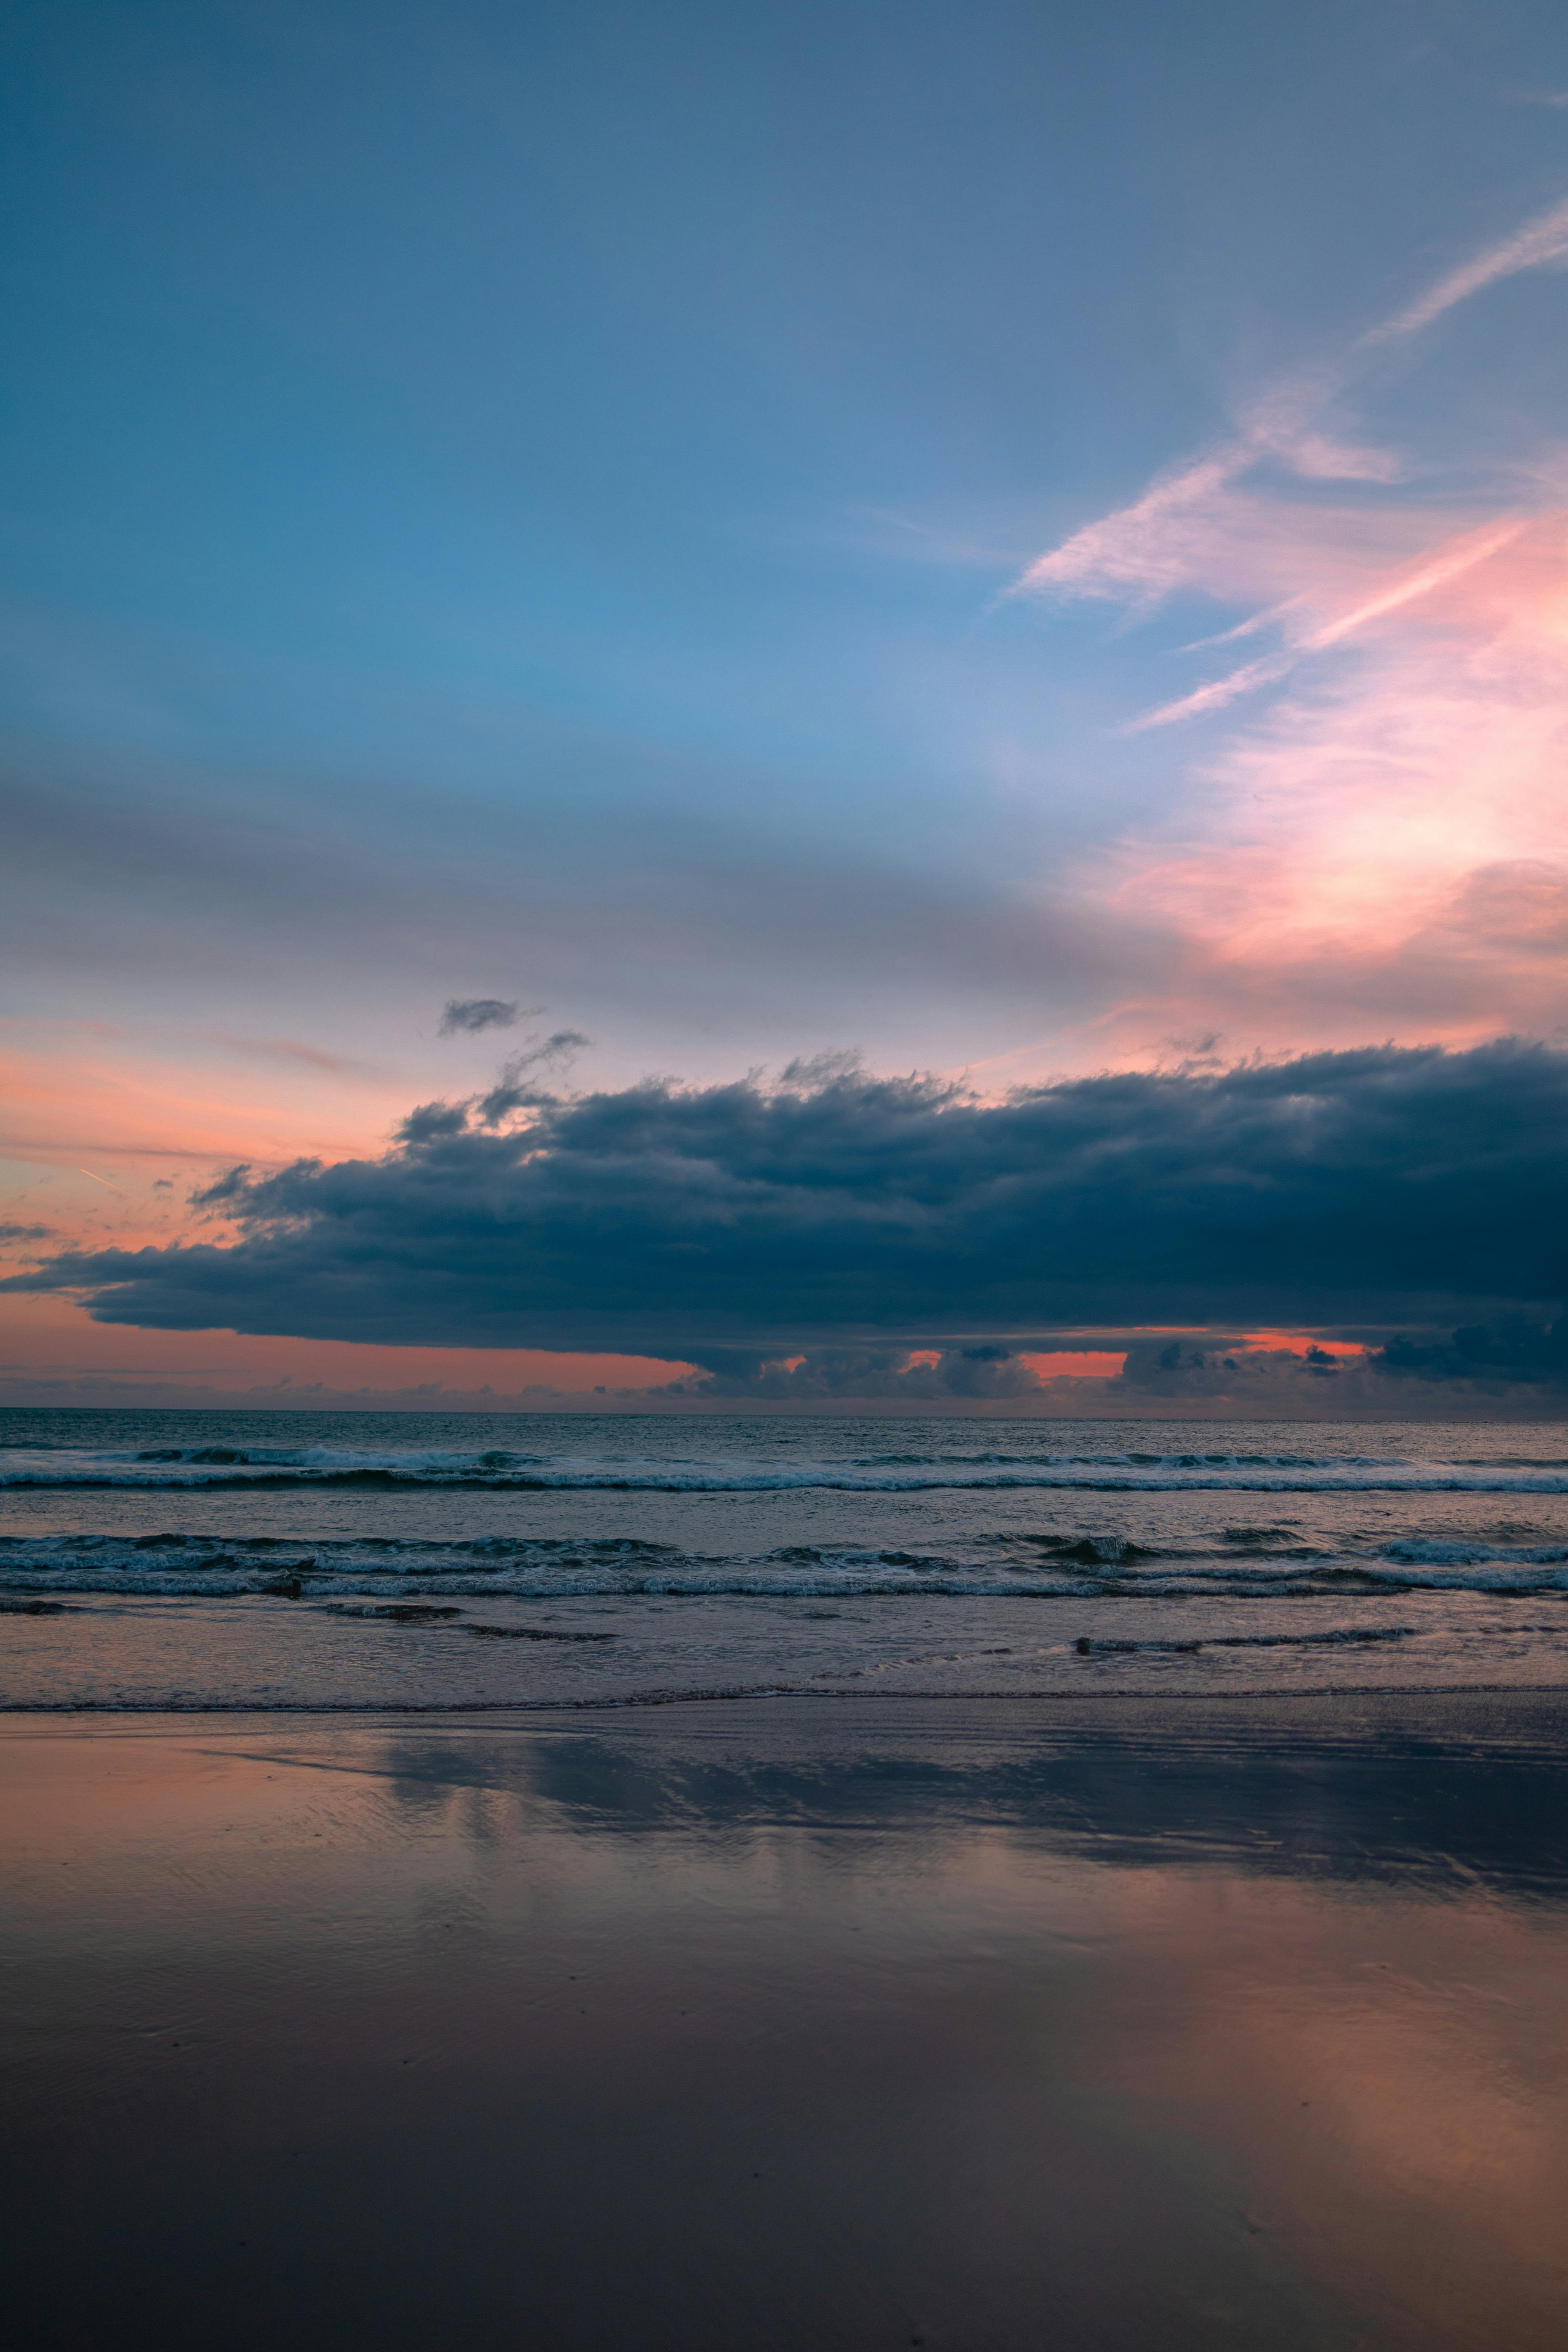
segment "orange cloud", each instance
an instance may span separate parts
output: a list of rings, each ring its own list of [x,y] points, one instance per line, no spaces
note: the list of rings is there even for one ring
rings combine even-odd
[[[268,1403],[310,1405],[318,1390],[372,1404],[383,1395],[439,1410],[445,1402],[481,1402],[485,1391],[494,1391],[498,1410],[508,1399],[535,1389],[587,1398],[595,1391],[656,1388],[694,1369],[654,1359],[515,1349],[395,1347],[207,1331],[194,1333],[121,1328],[91,1323],[69,1300],[58,1297],[8,1297],[0,1302],[0,1391],[14,1390],[19,1377],[39,1393],[60,1384],[62,1403],[73,1384],[119,1381],[157,1391],[189,1389],[194,1403],[213,1393],[236,1405],[246,1403],[252,1390],[266,1390]]]

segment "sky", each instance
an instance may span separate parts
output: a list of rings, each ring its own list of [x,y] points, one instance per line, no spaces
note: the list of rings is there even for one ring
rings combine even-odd
[[[612,6],[54,5],[14,9],[5,116],[0,568],[0,1401],[894,1403],[966,1410],[1538,1411],[1568,1385],[1561,1201],[1568,999],[1568,17],[1529,0],[1316,5]]]

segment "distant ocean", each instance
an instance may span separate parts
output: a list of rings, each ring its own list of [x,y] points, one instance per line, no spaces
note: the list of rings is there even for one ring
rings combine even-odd
[[[731,1416],[346,1414],[6,1411],[0,1418],[0,1651],[11,1650],[4,1703],[96,1703],[105,1696],[106,1614],[120,1617],[122,1656],[142,1656],[153,1607],[170,1691],[183,1703],[496,1703],[560,1696],[564,1662],[515,1659],[503,1687],[455,1633],[527,1631],[517,1612],[551,1604],[538,1637],[613,1636],[616,1658],[573,1657],[570,1696],[628,1696],[638,1658],[663,1690],[672,1624],[681,1625],[681,1688],[767,1686],[772,1638],[781,1687],[820,1686],[876,1670],[889,1687],[1076,1687],[1086,1675],[1194,1687],[1279,1686],[1513,1685],[1568,1681],[1568,1424],[1285,1424]],[[352,1618],[425,1633],[418,1651],[361,1645],[362,1676],[341,1646]],[[97,1620],[98,1661],[37,1622],[51,1607]],[[150,1704],[161,1685],[142,1661],[115,1704]],[[312,1630],[337,1643],[330,1674],[314,1657]],[[201,1651],[195,1684],[180,1664],[183,1643]]]

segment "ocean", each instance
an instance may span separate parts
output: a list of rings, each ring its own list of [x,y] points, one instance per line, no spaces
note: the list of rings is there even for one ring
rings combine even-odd
[[[1568,1683],[1568,1423],[1282,1423],[724,1415],[10,1411],[0,1420],[0,1706],[548,1706],[779,1690],[979,1694],[1544,1687]]]

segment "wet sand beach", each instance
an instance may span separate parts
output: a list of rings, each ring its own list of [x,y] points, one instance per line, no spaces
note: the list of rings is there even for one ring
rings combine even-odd
[[[28,2347],[469,2343],[547,2347],[1555,2347],[1568,2305],[1568,1894],[1561,1697],[1511,1695],[1013,1700],[796,1698],[516,1717],[12,1717],[2,1725],[8,2308]]]

